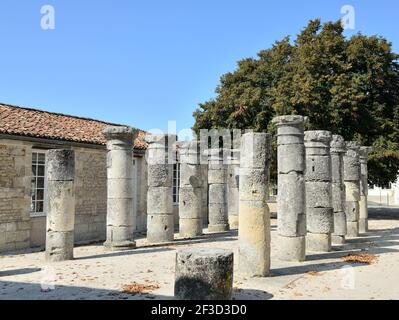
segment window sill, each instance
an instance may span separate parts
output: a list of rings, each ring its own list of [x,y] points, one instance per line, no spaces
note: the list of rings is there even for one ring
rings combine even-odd
[[[30,213],[30,218],[37,218],[46,217],[46,214],[44,213]]]

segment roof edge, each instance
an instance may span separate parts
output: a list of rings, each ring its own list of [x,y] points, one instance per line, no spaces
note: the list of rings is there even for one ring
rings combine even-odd
[[[87,117],[84,117],[67,114],[56,112],[49,111],[40,109],[33,107],[20,106],[7,103],[0,102],[0,105],[8,107],[13,108],[23,109],[28,111],[32,111],[51,114],[56,115],[68,117],[82,120],[93,121],[101,123],[108,125],[121,126],[128,126],[133,128],[134,129],[147,133],[147,131],[125,124],[119,124],[105,121]]]

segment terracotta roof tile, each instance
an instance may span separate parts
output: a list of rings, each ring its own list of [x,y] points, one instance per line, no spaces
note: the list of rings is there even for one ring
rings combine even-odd
[[[0,134],[6,134],[49,139],[84,143],[100,145],[106,145],[106,139],[102,132],[104,128],[109,125],[121,126],[120,124],[116,124],[85,118],[44,111],[28,108],[14,106],[0,103]],[[134,149],[146,149],[147,145],[143,139],[146,133],[139,129],[139,135],[134,144]]]

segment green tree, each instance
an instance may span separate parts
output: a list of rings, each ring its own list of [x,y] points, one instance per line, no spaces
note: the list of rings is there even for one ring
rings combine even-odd
[[[399,171],[399,56],[392,51],[391,43],[382,37],[357,34],[348,39],[344,35],[340,21],[322,24],[318,19],[309,22],[293,42],[287,37],[277,42],[270,48],[259,52],[256,58],[250,58],[239,61],[237,70],[223,75],[216,91],[217,97],[200,105],[194,113],[195,121],[194,130],[216,128],[227,128],[252,129],[256,131],[275,132],[270,120],[276,115],[293,114],[301,114],[309,117],[308,130],[326,129],[343,136],[347,140],[357,140],[360,144],[373,146],[374,150],[370,156],[369,166],[370,170],[369,177],[370,183],[384,186],[395,180]]]

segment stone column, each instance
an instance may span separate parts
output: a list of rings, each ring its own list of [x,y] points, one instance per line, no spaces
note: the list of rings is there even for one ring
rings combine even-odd
[[[331,251],[331,234],[334,230],[333,219],[332,196],[331,163],[330,145],[332,137],[331,132],[318,130],[316,131],[305,131],[305,137],[306,159],[306,171],[305,175],[306,183],[306,208],[307,230],[306,247],[308,251],[323,252],[327,252]]]
[[[228,210],[229,224],[232,229],[238,229],[239,211],[239,179],[240,157],[240,153],[239,149],[232,149],[231,156],[229,160],[227,181],[228,195],[227,199],[228,205]]]
[[[331,150],[332,176],[332,200],[334,212],[334,232],[332,236],[332,243],[338,245],[345,244],[345,238],[347,231],[346,217],[345,210],[345,197],[344,170],[343,157],[346,152],[346,145],[343,137],[338,135],[333,135],[331,143]]]
[[[47,155],[46,182],[47,191],[46,196],[46,203],[45,203],[47,215],[46,230],[46,261],[53,262],[68,260],[73,259],[74,236],[75,210],[75,192],[74,188],[75,166],[74,151],[70,150],[50,150]]]
[[[346,154],[344,156],[344,177],[346,193],[346,208],[347,230],[347,237],[358,237],[359,233],[359,212],[360,190],[360,164],[359,153],[360,149],[358,143],[351,141],[353,142],[346,142],[347,150]]]
[[[135,242],[133,236],[134,231],[133,200],[134,196],[133,189],[133,144],[134,140],[137,135],[137,130],[130,127],[122,126],[107,126],[103,132],[107,140],[107,224],[106,241],[104,245],[107,250],[125,250],[135,248]]]
[[[229,229],[227,206],[227,166],[224,162],[223,153],[223,149],[216,148],[209,150],[208,175],[208,191],[209,213],[209,219],[208,232],[221,232],[228,231]]]
[[[189,141],[187,142],[179,142],[178,144],[180,159],[180,177],[179,200],[179,221],[180,237],[187,238],[192,238],[202,235],[203,220],[202,217],[202,193],[203,189],[201,166],[199,160],[199,154],[198,150],[199,146],[199,141]]]
[[[226,250],[211,248],[201,249],[203,248],[190,248],[177,251],[176,255],[175,278],[175,285],[174,289],[175,297],[180,300],[230,300],[232,295],[233,279],[233,252]]]
[[[304,126],[306,119],[305,117],[294,115],[275,117],[272,122],[277,126],[278,146],[278,194],[277,198],[278,226],[278,233],[279,259],[286,261],[305,261],[306,215],[306,204],[304,172],[305,168]]]
[[[359,161],[360,159],[361,177],[360,181],[361,185],[360,187],[359,220],[359,233],[366,233],[368,230],[368,199],[367,201],[368,193],[368,167],[367,169],[368,156],[372,149],[371,147],[362,146],[360,149],[360,154]]]
[[[240,177],[239,188],[239,267],[241,272],[249,276],[268,276],[270,271],[270,214],[267,202],[268,198],[269,174],[269,169],[271,158],[271,135],[266,133],[247,133],[242,136],[241,145]]]
[[[147,239],[149,243],[160,243],[169,242],[174,240],[174,226],[173,203],[173,161],[170,157],[169,151],[176,140],[176,135],[168,135],[161,134],[157,135],[149,135],[145,137],[148,144],[147,154],[148,168],[148,180],[147,203]]]

